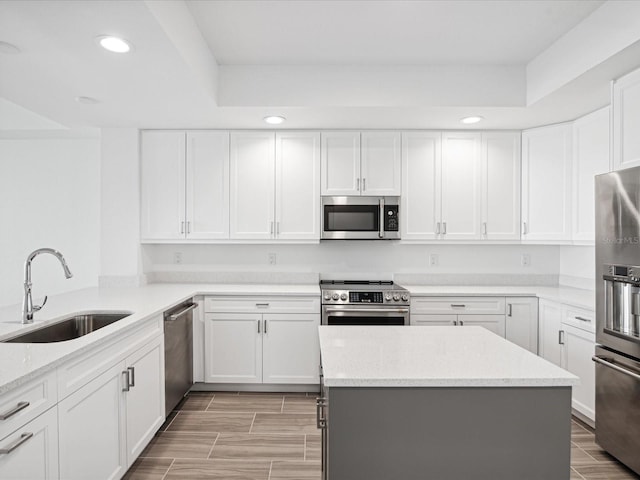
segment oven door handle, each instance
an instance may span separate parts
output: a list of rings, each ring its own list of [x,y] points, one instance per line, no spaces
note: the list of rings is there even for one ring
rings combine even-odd
[[[618,366],[609,361],[602,357],[594,356],[591,358],[595,362],[613,369],[619,372],[629,376],[637,380],[640,380],[640,375]]]
[[[384,198],[380,198],[379,201],[379,238],[384,238],[385,232],[384,224],[385,216],[384,218],[385,208],[385,203]]]
[[[367,309],[363,308],[359,308],[337,309],[330,308],[326,309],[326,313],[405,313],[403,314],[409,313],[409,308],[391,308],[387,309],[383,308],[373,308]]]

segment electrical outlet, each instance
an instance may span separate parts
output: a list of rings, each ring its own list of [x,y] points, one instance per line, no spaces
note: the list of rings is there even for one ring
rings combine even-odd
[[[175,264],[181,264],[182,262],[182,252],[174,252],[174,254],[173,259]]]
[[[430,254],[429,257],[429,264],[432,266],[437,266],[439,263],[439,255],[435,254]]]
[[[268,264],[271,265],[275,265],[277,262],[277,257],[276,253],[269,253],[268,256]]]
[[[525,266],[530,266],[531,262],[530,254],[522,254],[521,259],[521,265],[527,267]]]

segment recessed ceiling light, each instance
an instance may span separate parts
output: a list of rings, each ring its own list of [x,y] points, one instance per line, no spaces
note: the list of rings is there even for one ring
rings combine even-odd
[[[275,115],[277,116],[267,116],[263,119],[266,123],[274,125],[282,124],[286,119],[285,117],[280,115]]]
[[[124,39],[118,37],[112,36],[98,36],[97,40],[100,46],[107,50],[111,52],[120,53],[126,53],[132,51],[132,45]]]
[[[16,54],[21,52],[20,48],[10,43],[2,41],[0,41],[0,51],[1,53],[12,54]]]
[[[474,124],[484,120],[484,117],[480,116],[469,116],[461,119],[461,123],[466,124]]]
[[[79,103],[89,105],[94,105],[99,103],[101,102],[97,99],[92,97],[84,96],[78,96],[74,99]]]

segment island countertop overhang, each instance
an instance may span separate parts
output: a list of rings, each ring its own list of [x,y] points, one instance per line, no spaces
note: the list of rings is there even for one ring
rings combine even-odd
[[[451,326],[320,326],[319,331],[324,383],[327,387],[568,387],[580,384],[578,377],[481,327],[471,326],[462,328]]]

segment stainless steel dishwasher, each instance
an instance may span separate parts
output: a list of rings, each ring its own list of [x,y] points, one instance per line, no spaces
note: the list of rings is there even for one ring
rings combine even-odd
[[[193,311],[198,305],[192,301],[188,301],[164,313],[165,372],[165,415],[167,416],[183,398],[190,389],[193,383]]]

